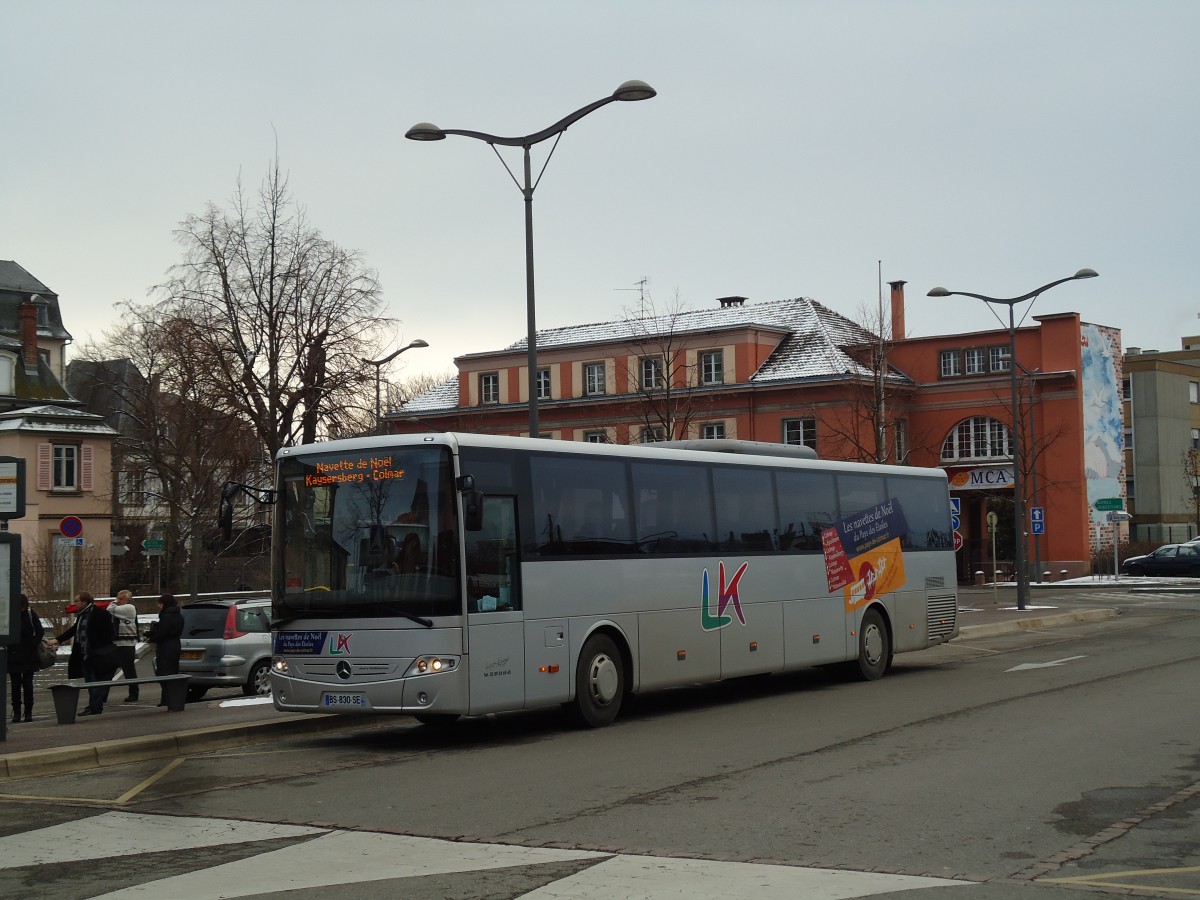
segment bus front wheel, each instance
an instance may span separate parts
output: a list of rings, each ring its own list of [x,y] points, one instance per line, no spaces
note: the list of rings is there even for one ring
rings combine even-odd
[[[870,609],[865,612],[859,627],[857,660],[849,664],[850,673],[863,680],[876,680],[882,678],[891,664],[893,655],[890,636],[883,618],[877,610]]]
[[[625,689],[625,678],[623,658],[614,641],[608,635],[598,634],[590,638],[584,646],[577,665],[575,711],[580,722],[589,727],[601,727],[611,724],[619,712]]]

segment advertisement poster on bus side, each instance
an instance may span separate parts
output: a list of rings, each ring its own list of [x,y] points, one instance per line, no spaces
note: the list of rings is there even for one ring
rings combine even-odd
[[[906,581],[900,537],[907,532],[907,525],[900,502],[896,497],[843,518],[821,533],[829,592],[843,589],[847,611],[858,609],[876,597],[902,588]]]

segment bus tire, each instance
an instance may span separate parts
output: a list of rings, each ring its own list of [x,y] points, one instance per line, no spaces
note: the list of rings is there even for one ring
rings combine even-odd
[[[602,727],[611,724],[618,714],[625,691],[625,674],[623,657],[612,637],[604,634],[595,634],[585,643],[577,664],[576,683],[575,714],[580,723],[588,727]]]
[[[865,612],[859,627],[857,659],[849,665],[850,672],[859,679],[868,681],[881,679],[890,667],[893,653],[889,632],[881,614],[872,607]]]

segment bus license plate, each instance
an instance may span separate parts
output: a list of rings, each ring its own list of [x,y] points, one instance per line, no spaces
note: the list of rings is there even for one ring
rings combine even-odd
[[[356,693],[323,693],[321,702],[321,706],[327,708],[353,708],[366,709],[369,705],[365,695]]]

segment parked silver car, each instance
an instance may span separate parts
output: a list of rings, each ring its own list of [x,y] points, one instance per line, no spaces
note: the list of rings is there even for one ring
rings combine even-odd
[[[271,607],[269,599],[237,599],[233,600],[201,600],[181,606],[184,624],[181,640],[180,672],[191,676],[188,687],[188,700],[201,699],[211,686],[240,686],[245,695],[270,695],[270,685],[268,676],[272,650],[270,627]]]

